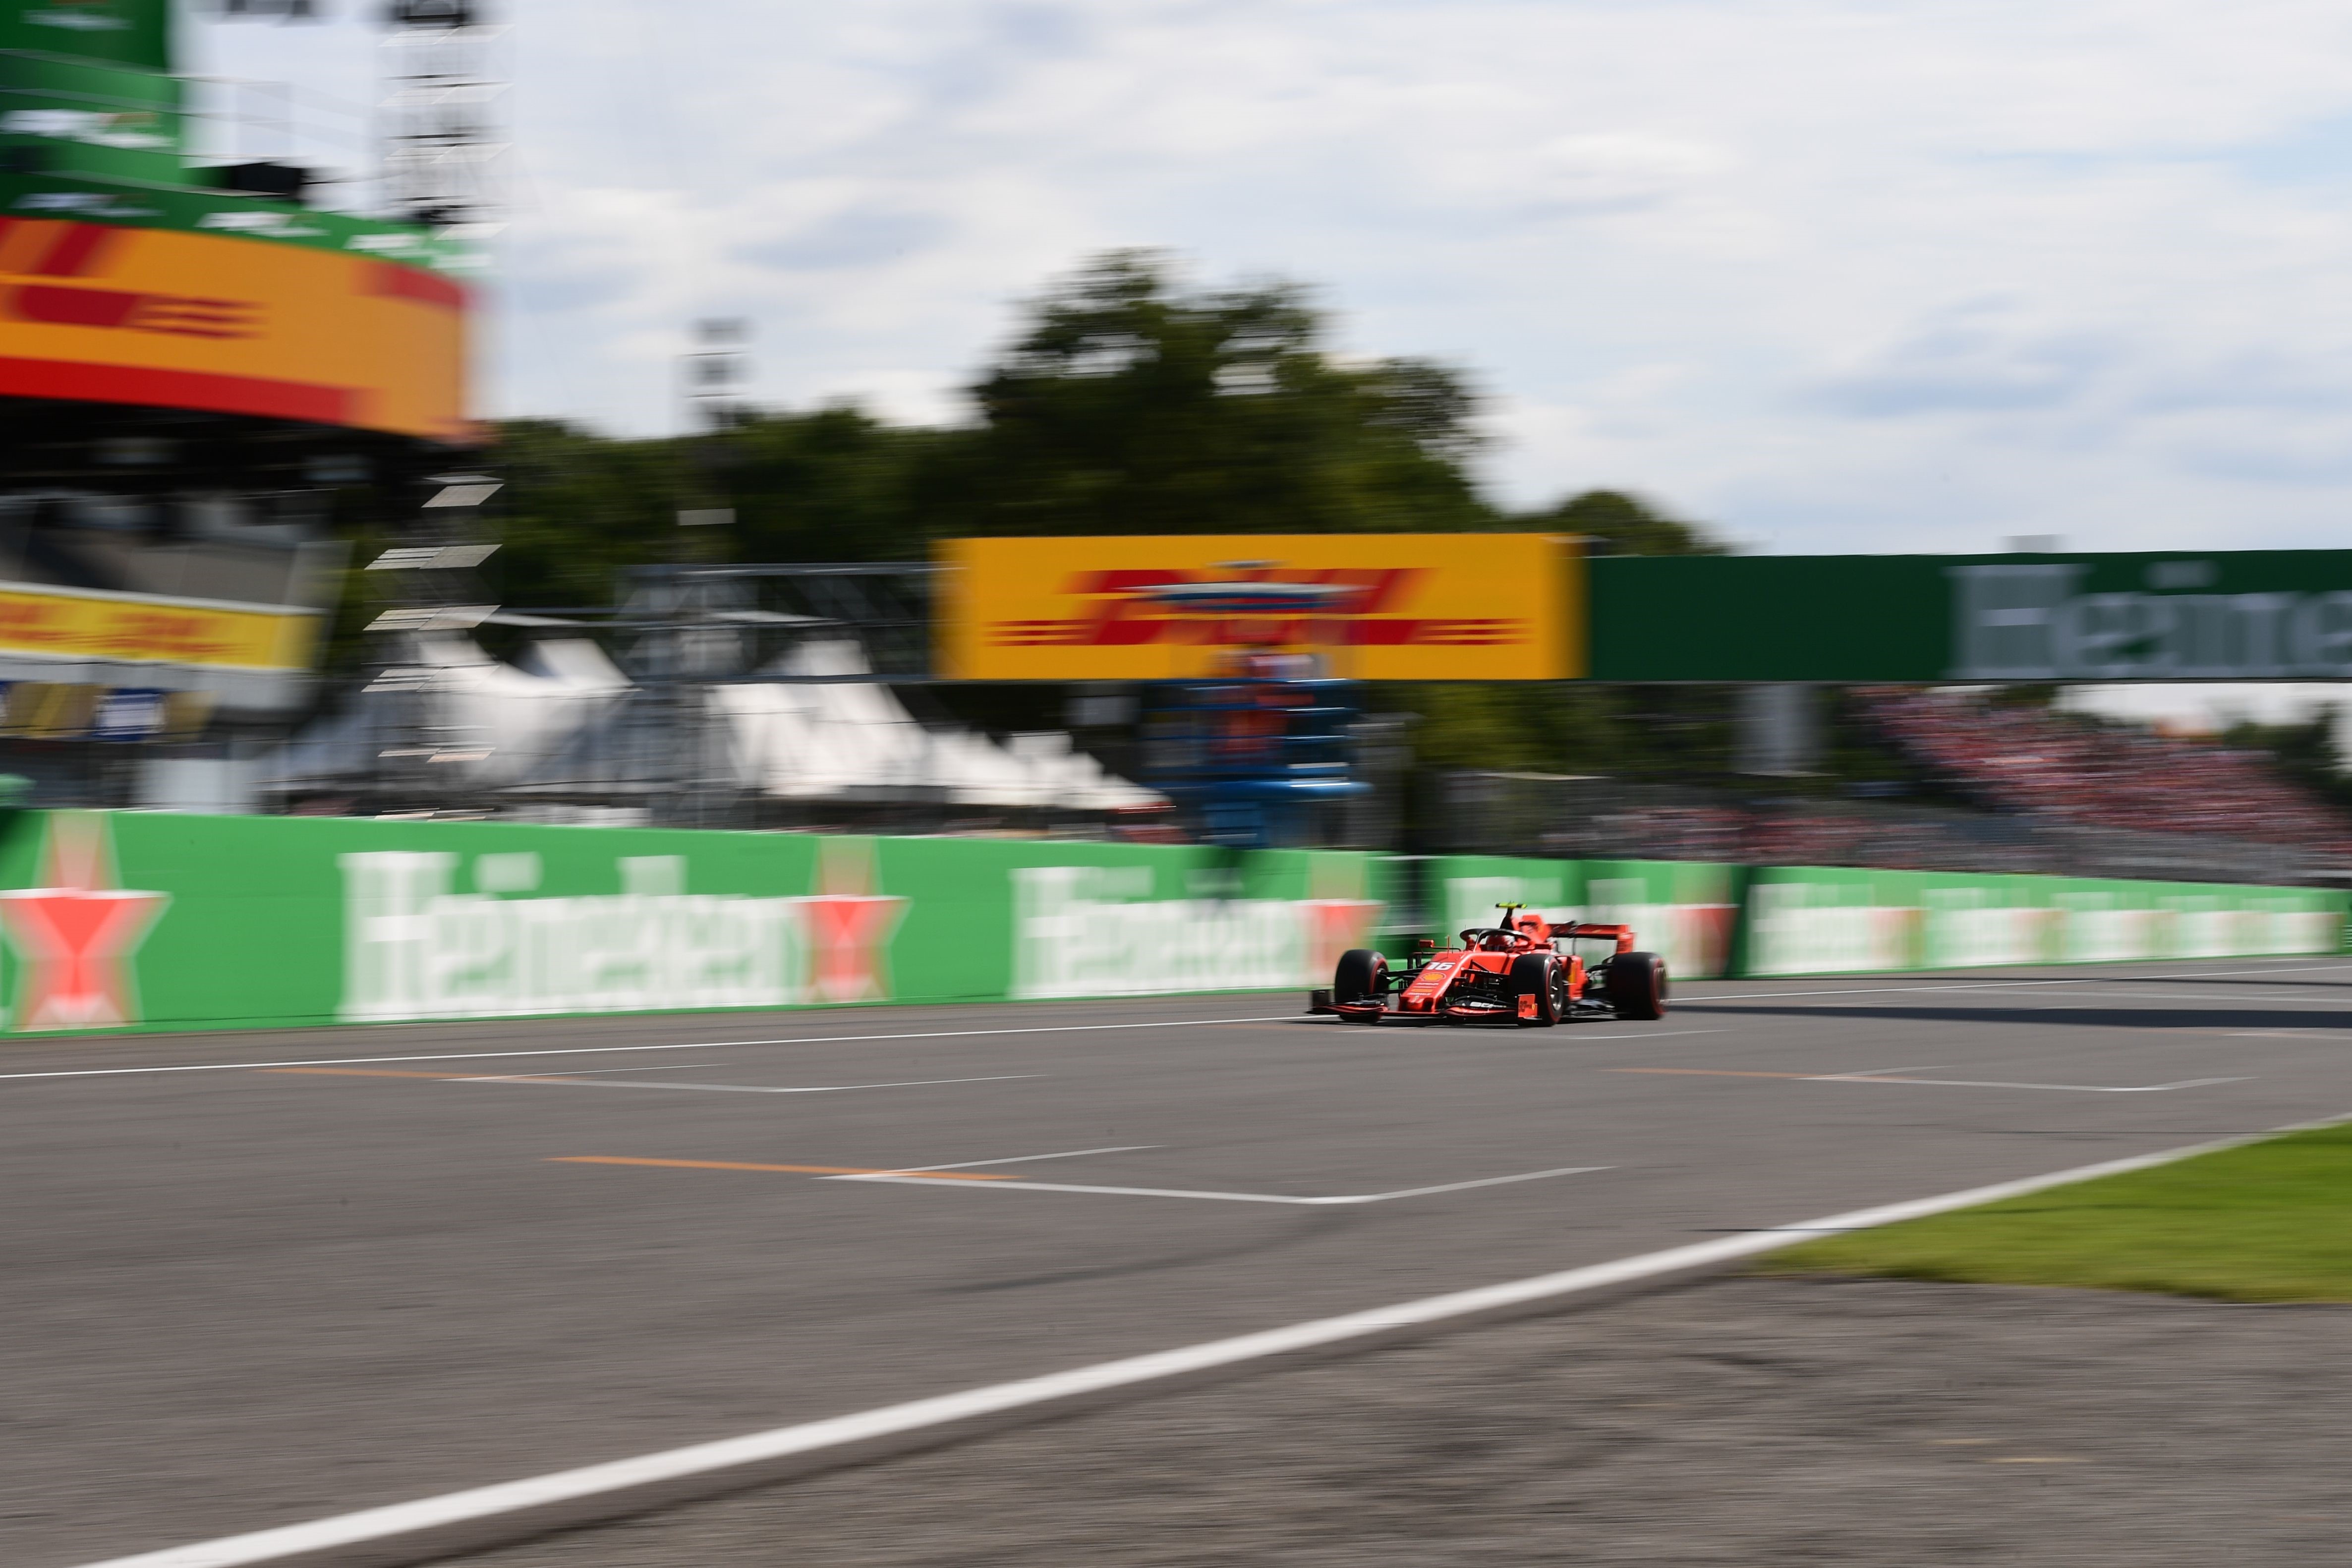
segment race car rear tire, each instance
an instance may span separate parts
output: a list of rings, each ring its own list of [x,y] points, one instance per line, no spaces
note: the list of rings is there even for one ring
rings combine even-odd
[[[1534,1018],[1519,1017],[1517,1021],[1522,1026],[1550,1026],[1559,1023],[1564,1012],[1566,982],[1562,965],[1553,954],[1538,952],[1522,954],[1514,959],[1509,973],[1509,990],[1516,1013],[1517,998],[1532,994],[1537,998]]]
[[[1342,953],[1337,965],[1332,991],[1334,1002],[1338,1004],[1369,1001],[1385,1003],[1388,993],[1386,963],[1383,955],[1371,950],[1349,950]]]
[[[1639,952],[1616,954],[1607,962],[1606,994],[1619,1020],[1654,1020],[1663,1017],[1667,1011],[1668,982],[1665,963],[1658,954]]]

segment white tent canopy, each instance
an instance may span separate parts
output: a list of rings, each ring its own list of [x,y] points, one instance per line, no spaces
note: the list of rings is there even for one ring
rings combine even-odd
[[[1158,805],[1163,797],[1109,774],[1060,733],[1014,735],[1003,746],[971,731],[927,727],[912,718],[887,685],[849,681],[781,681],[713,687],[712,701],[730,721],[734,746],[748,784],[772,797],[808,800],[939,792],[948,804],[971,806],[1052,807],[1102,811]],[[803,678],[865,674],[863,652],[851,641],[805,644],[787,657],[778,673]]]
[[[974,731],[920,723],[884,682],[806,678],[857,676],[869,668],[855,641],[803,643],[773,668],[781,679],[695,688],[695,701],[716,721],[737,784],[772,798],[814,803],[929,799],[956,806],[1107,811],[1160,806],[1164,797],[1108,773],[1061,733],[1013,735],[1003,745]],[[344,712],[315,724],[272,757],[263,779],[281,790],[368,777],[390,737],[425,749],[454,785],[551,791],[610,773],[609,732],[635,689],[596,644],[582,638],[547,638],[531,644],[514,664],[500,663],[463,635],[421,636],[408,689],[362,691]],[[406,716],[395,716],[387,699],[414,701]]]

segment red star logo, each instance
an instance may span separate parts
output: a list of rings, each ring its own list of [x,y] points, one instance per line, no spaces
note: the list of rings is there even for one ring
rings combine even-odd
[[[888,943],[904,915],[909,900],[879,894],[873,842],[859,837],[828,839],[820,846],[816,893],[803,900],[813,952],[814,985],[819,1000],[831,1003],[887,999],[891,994],[887,963]]]
[[[171,900],[166,893],[126,890],[116,888],[107,821],[95,814],[54,814],[44,855],[44,887],[0,892],[0,931],[26,964],[16,1002],[15,1028],[25,1031],[124,1025],[139,1017],[135,983],[127,962]]]

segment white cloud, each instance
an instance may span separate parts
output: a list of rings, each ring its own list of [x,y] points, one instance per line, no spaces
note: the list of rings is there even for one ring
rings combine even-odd
[[[2338,307],[2352,224],[2352,11],[2316,0],[2245,0],[2223,16],[2187,0],[1171,0],[776,6],[760,0],[513,0],[517,162],[490,402],[499,411],[575,415],[640,431],[675,419],[667,360],[697,314],[751,317],[761,395],[801,405],[854,393],[900,416],[940,417],[1013,325],[1010,303],[1097,249],[1134,244],[1178,250],[1211,279],[1279,272],[1322,287],[1350,353],[1429,354],[1468,366],[1495,397],[1496,493],[1530,504],[1591,483],[1631,487],[1780,550],[1981,548],[2010,533],[2057,533],[2083,545],[2336,543],[2352,484],[2352,328]],[[350,21],[322,29],[202,28],[214,68],[367,97],[365,32]]]

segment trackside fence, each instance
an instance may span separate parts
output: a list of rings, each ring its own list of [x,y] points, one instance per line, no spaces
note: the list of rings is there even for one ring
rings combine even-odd
[[[1325,984],[1340,951],[1489,922],[1496,901],[1633,924],[1681,976],[1793,974],[2106,960],[2330,952],[2343,950],[2347,894],[2310,889],[1618,860],[1451,857],[1420,861],[1341,851],[1262,851],[945,837],[896,837],[133,813],[17,813],[0,823],[0,1005],[7,1033],[264,1026],[904,1002],[998,1001],[1282,988]]]

